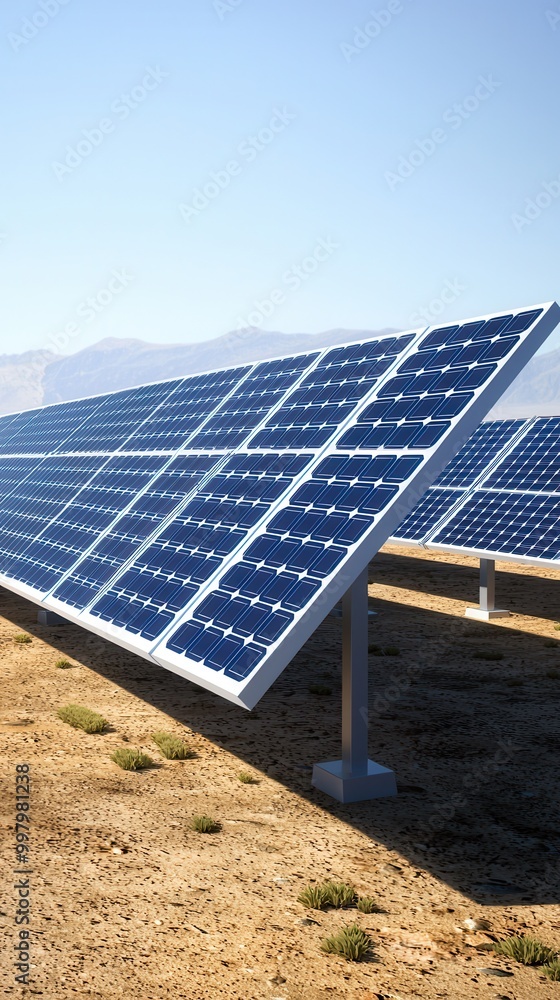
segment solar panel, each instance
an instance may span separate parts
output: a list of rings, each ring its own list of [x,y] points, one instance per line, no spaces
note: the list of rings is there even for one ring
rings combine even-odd
[[[560,417],[531,419],[523,424],[523,432],[468,493],[461,504],[428,540],[428,548],[451,550],[484,558],[498,558],[557,566],[560,559]]]
[[[425,490],[560,319],[560,310],[553,304],[224,370],[16,414],[0,422],[0,581],[17,592],[248,708],[253,706],[407,513],[416,496]]]
[[[390,541],[410,545],[422,545],[433,531],[464,498],[467,490],[482,476],[486,474],[489,467],[519,433],[527,421],[510,419],[484,422],[474,433],[400,525],[396,534]]]

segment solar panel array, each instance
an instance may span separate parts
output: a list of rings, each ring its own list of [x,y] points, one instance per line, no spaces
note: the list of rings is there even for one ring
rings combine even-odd
[[[402,523],[393,540],[403,543],[467,554],[482,558],[499,558],[538,564],[558,565],[560,561],[560,416],[524,420],[501,420],[484,423]]]
[[[401,520],[419,488],[429,483],[560,320],[556,303],[449,326],[391,336],[178,379],[0,418],[0,584],[247,707],[252,707]]]

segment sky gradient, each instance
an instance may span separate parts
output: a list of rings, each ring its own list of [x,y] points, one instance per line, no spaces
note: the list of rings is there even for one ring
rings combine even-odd
[[[1,296],[0,301],[0,353],[47,348],[71,353],[107,336],[187,343],[213,338],[249,323],[270,330],[311,333],[333,328],[376,329],[444,321],[560,298],[560,128],[560,0],[521,4],[498,0],[450,6],[434,0],[388,0],[382,3],[209,0],[84,4],[76,0],[9,0],[3,5],[0,73],[3,86],[3,203],[0,215]],[[560,347],[560,333],[546,347]]]

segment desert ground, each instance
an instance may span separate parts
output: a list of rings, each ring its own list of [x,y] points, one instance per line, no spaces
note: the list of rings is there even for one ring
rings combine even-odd
[[[341,618],[331,613],[251,714],[75,626],[39,627],[36,606],[0,590],[1,709],[0,714],[2,870],[0,917],[3,939],[0,997],[68,998],[283,1000],[450,998],[560,999],[560,983],[550,982],[540,971],[494,955],[491,942],[513,933],[532,934],[560,949],[560,809],[558,787],[560,660],[560,573],[498,562],[497,598],[512,616],[488,624],[464,618],[465,607],[477,603],[478,568],[475,560],[387,546],[370,566],[370,643],[380,648],[370,654],[370,756],[397,771],[399,797],[341,806],[310,786],[312,763],[339,757]],[[28,986],[15,983],[16,904],[15,843],[15,768],[25,763],[30,766],[31,974]],[[376,900],[378,911],[367,915],[354,909],[306,910],[297,898],[303,887],[336,877]],[[375,942],[371,959],[356,963],[320,951],[324,937],[349,923],[358,923]],[[110,722],[105,732],[89,735],[60,721],[56,709],[73,701],[100,712]],[[164,760],[151,736],[158,729],[181,736],[197,755],[188,760]],[[109,757],[120,746],[140,747],[158,764],[142,772],[123,772]],[[201,834],[188,827],[193,814],[210,814],[222,825],[219,833]],[[238,773],[251,772],[257,783],[242,784]],[[24,631],[33,641],[21,645],[13,638]],[[54,666],[61,656],[71,660],[68,670]]]

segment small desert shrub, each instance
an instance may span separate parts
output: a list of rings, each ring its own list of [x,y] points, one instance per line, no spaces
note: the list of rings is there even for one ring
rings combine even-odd
[[[323,696],[330,695],[332,692],[332,688],[326,685],[322,684],[311,684],[308,689],[311,694]]]
[[[558,648],[559,644],[557,640],[553,639],[546,639],[543,644],[545,648]]]
[[[258,780],[255,776],[248,772],[241,772],[237,775],[239,782],[246,784],[258,784]]]
[[[512,936],[494,944],[493,948],[496,953],[512,959],[525,965],[541,965],[555,959],[555,951],[536,939],[529,936]]]
[[[400,656],[400,649],[395,646],[387,646],[383,651],[386,656]]]
[[[324,885],[316,885],[318,886],[309,885],[301,891],[297,898],[299,902],[303,904],[307,908],[322,910],[327,908],[328,904],[328,900],[325,892]]]
[[[70,661],[64,658],[59,658],[55,663],[55,667],[61,669],[67,669],[72,667],[74,665]]]
[[[546,676],[550,679],[556,679],[560,678],[560,672],[556,669],[552,669],[548,671],[547,670]]]
[[[359,911],[366,914],[380,912],[380,908],[371,896],[363,896],[358,898],[356,906]]]
[[[122,747],[116,749],[111,756],[111,760],[124,770],[134,771],[149,768],[154,766],[154,761],[146,754],[137,749]]]
[[[517,678],[513,677],[506,680],[506,685],[510,687],[517,687],[522,686],[524,682],[522,678]]]
[[[101,733],[107,725],[107,720],[99,714],[85,707],[75,704],[69,704],[58,709],[57,716],[64,722],[75,728],[81,729],[88,733]]]
[[[329,881],[324,883],[322,887],[325,893],[328,905],[338,908],[343,908],[352,906],[356,898],[356,892],[352,886],[344,882],[338,883],[333,881]]]
[[[350,884],[331,881],[327,881],[318,885],[310,885],[303,889],[297,898],[299,902],[308,908],[319,909],[324,909],[329,906],[339,908],[352,906],[356,899],[356,894],[354,889]]]
[[[373,949],[373,942],[370,936],[355,924],[344,928],[337,933],[325,939],[320,946],[325,953],[340,955],[350,961],[361,961],[368,957]]]
[[[489,661],[498,661],[503,659],[503,653],[497,651],[485,650],[477,651],[473,654],[474,658]]]
[[[181,739],[167,732],[160,731],[153,734],[153,739],[156,744],[165,758],[173,760],[181,760],[192,759],[195,755]]]
[[[200,833],[213,833],[221,831],[221,824],[210,817],[205,815],[196,815],[192,817],[190,824],[191,829]]]
[[[554,628],[555,630],[560,631],[560,623],[555,623]]]
[[[560,981],[560,960],[555,960],[550,962],[544,966],[543,971],[546,976],[553,981]]]
[[[379,646],[375,644],[368,644],[368,653],[372,655],[379,656],[383,656],[383,649]]]
[[[19,644],[27,644],[32,642],[32,638],[29,634],[23,633],[19,633],[13,636],[15,642]]]

